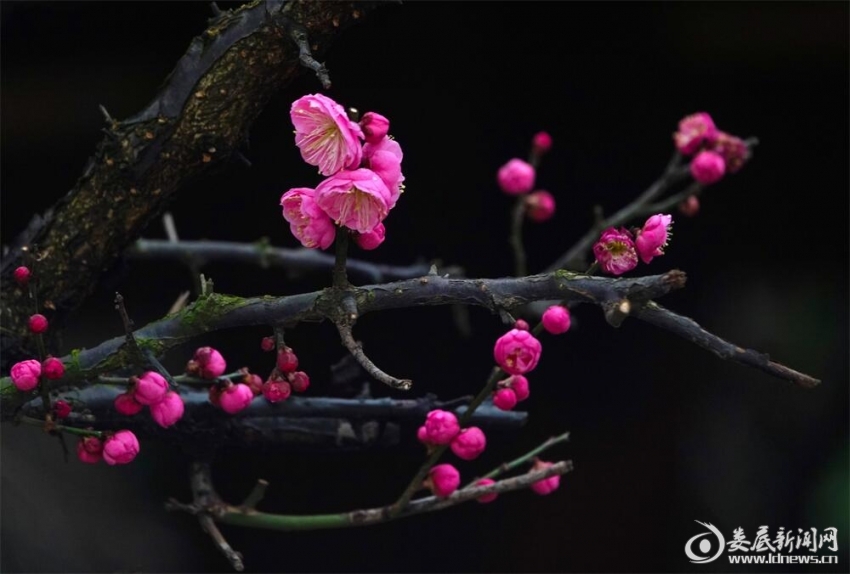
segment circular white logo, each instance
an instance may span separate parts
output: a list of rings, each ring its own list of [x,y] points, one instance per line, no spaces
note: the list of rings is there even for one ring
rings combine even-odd
[[[702,564],[711,562],[717,559],[722,553],[725,548],[725,539],[719,530],[710,523],[705,523],[694,521],[706,527],[709,531],[701,533],[689,539],[685,545],[685,553],[692,563]],[[717,551],[712,555],[709,554],[712,548],[712,544],[709,537],[712,535],[717,539]],[[697,549],[698,553],[694,551],[694,545],[698,540]]]

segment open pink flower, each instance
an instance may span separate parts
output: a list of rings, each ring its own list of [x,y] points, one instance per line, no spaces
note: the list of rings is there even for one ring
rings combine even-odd
[[[364,167],[368,168],[380,177],[390,191],[390,196],[388,200],[388,209],[393,209],[402,191],[402,184],[405,179],[401,171],[401,163],[403,155],[400,145],[394,140],[387,136],[375,143],[368,143],[364,145],[363,150]]]
[[[653,258],[664,254],[663,249],[667,244],[670,236],[670,229],[672,222],[672,216],[667,214],[657,214],[650,217],[639,232],[635,244],[637,252],[643,262],[648,264]]]
[[[446,498],[456,491],[460,483],[460,475],[456,468],[450,464],[439,464],[430,469],[429,474],[429,485],[434,495],[440,498]]]
[[[140,446],[137,438],[130,430],[122,430],[117,432],[106,440],[103,446],[103,457],[105,462],[110,465],[122,464],[126,464],[135,459],[139,452]]]
[[[320,183],[315,192],[316,203],[328,216],[338,224],[361,233],[369,232],[388,215],[392,194],[380,177],[368,169],[362,168],[351,171],[342,171]]]
[[[515,328],[498,339],[494,347],[494,357],[497,363],[506,372],[513,375],[523,374],[532,370],[536,367],[541,356],[542,348],[540,343],[531,332]]]
[[[360,126],[349,119],[343,107],[331,99],[321,94],[302,96],[292,104],[290,114],[295,130],[295,142],[305,162],[318,167],[321,174],[327,176],[335,174],[345,168],[356,167],[361,162],[362,152],[360,142],[364,136]]]
[[[23,391],[30,391],[38,385],[40,376],[42,371],[42,366],[40,362],[33,359],[17,362],[11,367],[10,376],[13,383],[18,390]]]
[[[704,142],[708,143],[712,143],[718,134],[718,131],[713,120],[709,114],[704,112],[699,112],[686,117],[679,122],[679,129],[674,135],[674,139],[676,147],[682,154],[689,155],[694,153],[701,147]]]
[[[183,417],[185,407],[182,398],[175,392],[170,390],[160,402],[150,406],[151,416],[157,424],[164,428],[171,426]]]
[[[314,195],[316,191],[310,188],[293,188],[282,195],[280,203],[283,209],[283,217],[289,223],[292,234],[307,248],[315,248],[326,249],[333,243],[335,236],[335,228],[330,218],[316,203]]]
[[[602,234],[599,240],[592,248],[597,262],[602,270],[613,275],[620,275],[637,267],[638,259],[632,236],[625,228],[618,230],[614,228],[608,228]]]

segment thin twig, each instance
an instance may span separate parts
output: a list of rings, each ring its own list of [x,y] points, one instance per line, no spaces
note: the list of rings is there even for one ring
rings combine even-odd
[[[292,41],[298,46],[299,52],[299,58],[301,65],[315,72],[316,75],[325,90],[330,89],[331,82],[327,68],[321,63],[314,59],[311,50],[307,29],[302,25],[289,18],[283,17],[281,21],[285,30]]]
[[[557,444],[568,441],[570,433],[566,432],[561,435],[550,438],[534,449],[512,461],[502,464],[480,478],[488,478],[492,479],[512,470],[531,460],[535,457]],[[470,486],[465,487],[470,489]],[[474,482],[470,484],[474,485]]]
[[[384,372],[371,361],[363,351],[361,344],[354,340],[352,332],[352,327],[350,321],[342,321],[335,324],[338,330],[343,344],[346,348],[371,377],[380,382],[398,390],[409,390],[412,386],[412,380],[396,378]]]
[[[192,466],[190,483],[192,489],[194,505],[202,510],[196,514],[202,528],[213,540],[217,548],[223,553],[235,570],[240,571],[244,570],[244,564],[242,555],[231,547],[219,530],[213,518],[213,513],[218,513],[220,508],[223,504],[213,487],[209,463],[195,462]]]
[[[263,479],[259,479],[255,486],[240,506],[245,510],[256,510],[256,506],[263,498],[269,483]]]

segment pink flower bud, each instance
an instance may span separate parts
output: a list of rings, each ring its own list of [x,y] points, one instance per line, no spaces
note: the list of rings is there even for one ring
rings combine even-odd
[[[481,496],[476,500],[480,503],[488,503],[494,501],[498,497],[498,493],[494,493],[486,494]],[[477,480],[475,484],[477,486],[487,486],[495,484],[495,480],[488,478]]]
[[[277,380],[269,379],[263,386],[262,391],[264,396],[269,402],[274,403],[280,402],[288,399],[292,391],[290,383],[284,380]]]
[[[534,492],[540,495],[547,495],[559,488],[561,475],[554,475],[550,477],[539,481],[532,484],[530,487]],[[552,466],[554,463],[541,461],[538,458],[535,462],[532,468],[534,470],[542,470]]]
[[[246,374],[243,378],[243,383],[247,385],[251,389],[254,396],[258,396],[262,394],[262,390],[264,383],[263,379],[259,375],[255,374]]]
[[[551,149],[553,141],[551,135],[543,130],[533,135],[532,144],[533,153],[537,155],[541,155],[547,152]]]
[[[403,153],[399,144],[395,140],[385,137],[377,143],[367,143],[363,148],[363,166],[373,172],[384,182],[390,193],[387,202],[387,206],[390,210],[395,206],[402,191],[402,184],[405,178],[401,171],[401,164],[403,157]]]
[[[105,462],[110,465],[125,464],[132,462],[136,457],[140,450],[140,445],[136,436],[130,430],[120,430],[108,438],[103,445],[103,457]]]
[[[424,444],[428,445],[433,444],[429,440],[429,436],[427,430],[424,425],[418,428],[417,433],[417,439]]]
[[[520,159],[514,158],[509,161],[498,170],[497,179],[499,185],[503,192],[512,195],[519,195],[527,193],[533,188],[536,174],[533,166],[526,162]]]
[[[25,266],[20,266],[13,271],[13,277],[17,284],[22,287],[27,285],[29,281],[31,276],[31,272],[29,268]]]
[[[702,151],[694,157],[690,165],[690,171],[695,180],[703,185],[707,185],[715,183],[724,177],[726,169],[725,161],[721,155],[713,151]]]
[[[643,227],[638,233],[635,243],[637,252],[644,263],[650,263],[653,258],[664,254],[663,248],[667,246],[670,235],[670,228],[672,224],[672,216],[668,214],[656,214],[647,219]]]
[[[710,115],[704,112],[699,112],[686,117],[679,122],[679,129],[674,135],[674,139],[676,147],[682,154],[689,155],[694,153],[701,147],[704,142],[709,143],[713,142],[716,138],[718,132],[714,122]]]
[[[333,100],[321,94],[302,96],[293,103],[290,112],[291,119],[295,129],[295,142],[305,162],[318,167],[321,174],[327,176],[335,174],[345,168],[355,167],[360,164],[362,151],[360,141],[364,136],[360,126],[349,119],[343,107]]]
[[[33,359],[17,362],[11,367],[10,376],[13,383],[18,390],[26,392],[31,390],[38,386],[39,380],[42,370],[42,366],[40,362]]]
[[[101,440],[93,436],[88,436],[80,439],[77,445],[77,455],[79,460],[88,464],[94,464],[98,462],[102,459],[103,447]]]
[[[716,152],[722,156],[725,161],[726,168],[729,173],[734,173],[740,170],[750,157],[750,150],[744,141],[735,136],[719,131],[716,139],[711,146],[710,150]]]
[[[532,192],[525,198],[527,210],[526,213],[529,218],[536,222],[543,222],[551,218],[555,212],[555,200],[550,192],[543,190]]]
[[[296,371],[287,375],[288,379],[293,391],[300,393],[306,391],[310,385],[310,380],[308,375],[302,371]]]
[[[552,334],[562,334],[569,330],[571,323],[571,317],[568,309],[560,305],[552,305],[544,313],[542,317],[542,322],[545,329]]]
[[[222,375],[226,369],[226,362],[220,353],[213,348],[208,346],[197,349],[192,360],[187,363],[186,373],[208,379],[214,379]]]
[[[614,275],[620,275],[633,269],[637,266],[638,258],[631,234],[625,229],[608,228],[602,234],[599,240],[593,247],[594,256],[601,269],[607,273]]]
[[[529,325],[526,321],[522,319],[518,319],[515,323],[514,328],[519,330],[528,331],[529,331]]]
[[[63,400],[57,400],[54,404],[54,413],[58,419],[63,419],[68,417],[72,411],[71,405],[67,402]]]
[[[115,408],[118,413],[125,416],[132,416],[139,413],[143,409],[143,405],[137,401],[132,393],[122,393],[115,398],[114,403]]]
[[[315,198],[315,190],[308,188],[293,188],[282,195],[280,202],[284,219],[290,224],[290,230],[294,237],[299,240],[304,247],[326,249],[334,242],[336,230],[330,218],[317,204]]]
[[[174,391],[169,391],[161,401],[150,406],[151,415],[155,422],[164,428],[166,428],[176,423],[184,415],[184,403],[180,396]]]
[[[45,332],[48,328],[48,320],[44,315],[40,314],[33,314],[29,319],[28,324],[29,328],[32,333],[39,334]]]
[[[290,347],[284,347],[279,350],[277,357],[277,367],[281,372],[286,373],[295,371],[297,369],[299,362],[297,357]]]
[[[700,206],[698,198],[694,195],[690,195],[687,199],[679,204],[678,208],[681,214],[687,217],[694,217],[698,213]]]
[[[461,431],[451,442],[451,450],[460,458],[467,461],[476,459],[484,450],[486,446],[486,439],[485,435],[481,429],[477,427],[469,427]]]
[[[440,498],[446,498],[456,491],[460,483],[460,475],[456,468],[449,464],[439,464],[430,469],[429,474],[429,485],[434,495]]]
[[[148,371],[139,377],[134,379],[135,385],[133,389],[133,397],[140,404],[149,406],[157,403],[163,399],[169,390],[168,382],[158,373],[153,371]]]
[[[357,234],[354,236],[354,240],[361,249],[368,250],[374,250],[384,242],[385,238],[386,230],[383,223],[379,223],[374,229],[366,233]]]
[[[522,375],[514,375],[507,379],[507,388],[510,388],[514,392],[517,403],[526,400],[530,395],[529,383],[526,377]]]
[[[387,216],[393,194],[382,179],[374,172],[368,169],[361,168],[351,171],[342,171],[328,178],[318,185],[315,191],[316,203],[334,222],[347,228],[362,233],[370,232]]]
[[[366,143],[376,143],[383,139],[387,134],[389,129],[389,122],[387,118],[374,112],[366,112],[359,123],[365,137]]]
[[[234,414],[243,410],[249,406],[254,396],[251,390],[247,385],[239,383],[232,385],[221,392],[220,397],[220,405],[223,410],[230,414]]]
[[[524,374],[534,369],[537,365],[542,352],[542,346],[530,331],[514,328],[497,340],[494,347],[494,357],[498,365],[506,372],[510,374]]]
[[[42,372],[47,379],[54,380],[61,379],[64,375],[65,369],[64,365],[60,359],[52,357],[48,357],[42,364]]]
[[[453,413],[442,410],[432,410],[426,415],[425,428],[428,435],[428,442],[439,445],[449,444],[460,431],[460,427],[457,418]]]
[[[261,341],[261,347],[263,351],[269,352],[275,349],[276,344],[274,337],[268,336],[270,337],[264,337]]]
[[[493,396],[493,404],[501,410],[506,411],[512,410],[516,405],[518,401],[517,395],[515,393],[511,388],[503,388],[496,391]]]

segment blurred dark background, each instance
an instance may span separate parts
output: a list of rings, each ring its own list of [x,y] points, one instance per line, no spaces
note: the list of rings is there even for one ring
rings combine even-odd
[[[713,522],[728,537],[741,526],[751,541],[757,528],[838,528],[840,563],[804,571],[848,571],[848,533],[848,3],[450,3],[413,2],[383,7],[340,38],[326,58],[335,85],[328,95],[349,106],[386,114],[405,153],[406,192],[386,223],[390,234],[382,248],[355,256],[405,265],[421,257],[464,266],[470,276],[498,277],[512,273],[507,237],[512,200],[497,190],[494,171],[508,159],[525,156],[533,132],[548,129],[556,144],[539,169],[538,186],[555,194],[559,210],[552,221],[526,227],[531,270],[543,269],[588,229],[596,202],[610,213],[654,181],[670,156],[676,121],[693,111],[709,111],[722,130],[761,141],[748,167],[709,189],[696,219],[678,216],[668,254],[637,270],[645,274],[680,268],[688,273],[688,287],[662,302],[736,343],[771,353],[775,359],[822,379],[823,386],[808,392],[746,367],[722,361],[683,340],[634,320],[613,331],[596,308],[577,308],[572,332],[544,339],[545,356],[531,379],[530,420],[520,433],[494,433],[481,459],[457,465],[469,478],[525,451],[549,436],[570,429],[572,442],[548,454],[549,459],[573,458],[577,468],[550,497],[520,492],[483,507],[475,504],[366,529],[287,534],[223,527],[232,545],[245,554],[249,571],[644,571],[748,571],[723,562],[693,566],[682,552],[687,539],[703,530],[693,520]],[[2,2],[2,242],[9,242],[36,212],[44,211],[72,187],[101,134],[100,103],[119,119],[143,108],[210,14],[207,3],[41,3]],[[166,514],[161,503],[170,496],[188,499],[187,460],[177,448],[146,442],[136,463],[120,469],[63,462],[57,443],[31,429],[2,426],[2,571],[228,571],[228,565],[190,516]],[[318,183],[314,169],[301,164],[287,113],[292,99],[320,90],[315,77],[306,74],[270,104],[251,130],[250,170],[235,162],[181,193],[171,207],[182,238],[251,241],[267,235],[275,246],[296,246],[277,204],[285,189]],[[223,451],[213,469],[222,495],[236,503],[261,476],[272,483],[263,509],[289,513],[329,512],[383,504],[395,498],[423,458],[420,446],[408,439],[397,448],[358,454]],[[364,318],[356,331],[377,364],[447,398],[476,391],[490,371],[492,342],[504,330],[497,317],[472,309],[473,338],[465,341],[453,329],[449,308],[385,312]],[[66,347],[91,346],[122,331],[110,301],[120,288],[138,325],[159,318],[190,281],[188,270],[177,264],[135,262],[112,272],[66,332]],[[326,286],[329,275],[290,281],[280,271],[209,265],[217,291],[249,296],[294,293]],[[313,380],[312,394],[327,392],[330,365],[344,355],[331,325],[302,325],[287,336]],[[219,347],[233,366],[272,367],[258,345],[265,331],[245,329],[197,341]],[[188,359],[189,348],[167,357],[174,368]],[[790,571],[791,566],[761,566],[750,571]],[[165,236],[158,222],[145,235]]]

